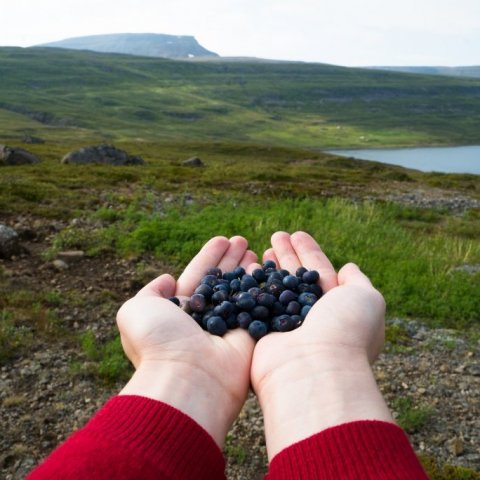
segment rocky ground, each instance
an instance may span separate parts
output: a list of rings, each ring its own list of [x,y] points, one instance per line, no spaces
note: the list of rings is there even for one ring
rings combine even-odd
[[[67,226],[58,222],[38,221],[26,218],[6,219],[5,223],[23,232],[23,243],[30,253],[21,254],[10,260],[0,260],[3,293],[11,295],[14,290],[31,291],[33,296],[39,292],[54,292],[49,310],[55,317],[55,331],[41,330],[42,312],[35,313],[41,334],[28,339],[28,349],[4,363],[0,370],[0,477],[7,480],[20,479],[75,429],[81,427],[106,399],[120,390],[121,383],[110,385],[102,383],[95,374],[94,365],[80,346],[80,335],[89,329],[100,342],[115,336],[115,313],[121,303],[135,293],[137,289],[165,267],[156,260],[145,256],[140,262],[109,256],[90,258],[81,252],[66,254],[46,260],[42,255],[56,231]],[[410,438],[417,452],[431,455],[444,462],[480,470],[480,342],[452,331],[429,329],[420,323],[401,319],[388,319],[398,334],[376,363],[374,369],[381,389],[396,414],[406,415],[412,421]],[[227,476],[232,479],[261,479],[265,473],[267,464],[261,413],[252,393],[231,431],[225,449],[228,463]]]

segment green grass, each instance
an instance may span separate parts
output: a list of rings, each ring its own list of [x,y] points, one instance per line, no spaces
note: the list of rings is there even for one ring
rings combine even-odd
[[[401,397],[395,400],[393,404],[393,408],[397,413],[396,421],[406,432],[412,434],[418,432],[425,426],[429,419],[433,415],[433,411],[431,408],[424,405],[414,405],[413,401],[409,398]]]
[[[125,255],[137,255],[145,251],[153,252],[168,263],[184,266],[206,240],[215,235],[231,236],[239,233],[249,239],[251,247],[258,252],[263,252],[268,246],[271,233],[280,230],[291,231],[306,230],[316,238],[337,268],[349,261],[353,261],[360,265],[386,297],[389,315],[421,318],[433,325],[463,328],[474,326],[477,322],[480,309],[480,289],[479,274],[471,275],[453,269],[457,266],[467,263],[480,263],[480,242],[476,239],[464,238],[436,233],[420,235],[397,223],[398,207],[371,203],[354,204],[345,200],[283,199],[258,202],[236,198],[210,204],[168,208],[160,213],[151,212],[148,207],[143,211],[132,204],[124,210],[117,211],[116,216],[124,218],[104,227],[103,238],[115,249]]]

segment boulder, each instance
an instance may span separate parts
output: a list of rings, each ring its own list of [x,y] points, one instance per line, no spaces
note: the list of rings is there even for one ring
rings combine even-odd
[[[13,165],[34,164],[40,162],[37,156],[26,150],[18,148],[12,148],[8,146],[4,145],[0,145],[0,165],[10,166]]]
[[[16,231],[6,225],[0,224],[0,258],[10,259],[13,256],[22,253],[23,249],[20,244],[18,235]]]
[[[28,134],[24,134],[22,138],[22,142],[28,144],[44,144],[45,142],[45,140],[39,137],[33,136]]]
[[[100,164],[117,166],[132,165],[143,165],[145,162],[141,157],[128,155],[128,153],[111,145],[101,145],[97,146],[93,146],[85,147],[69,153],[62,158],[62,163],[67,164]]]
[[[195,167],[201,167],[205,166],[205,165],[202,160],[198,157],[193,157],[191,158],[186,160],[182,162],[182,165],[186,166]]]

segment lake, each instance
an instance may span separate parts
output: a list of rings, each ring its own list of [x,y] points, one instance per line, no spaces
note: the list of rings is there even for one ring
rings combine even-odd
[[[463,173],[480,174],[480,146],[462,146],[460,147],[409,148],[389,149],[385,149],[327,150],[327,152],[342,156],[351,157],[359,159],[376,161],[389,164],[399,165],[405,167],[427,172],[433,171],[451,173]]]

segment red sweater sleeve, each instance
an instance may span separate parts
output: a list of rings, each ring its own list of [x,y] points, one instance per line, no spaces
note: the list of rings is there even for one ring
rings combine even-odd
[[[266,480],[311,480],[316,479],[333,480],[429,480],[417,458],[403,430],[394,424],[380,421],[357,421],[330,428],[286,448],[272,459]]]
[[[156,480],[183,480],[191,479],[210,480],[225,479],[225,463],[222,453],[210,435],[192,419],[178,410],[164,403],[138,396],[116,396],[109,400],[84,428],[75,433],[28,476],[28,480],[77,480],[84,479],[99,480],[106,479],[125,480],[129,479]]]

